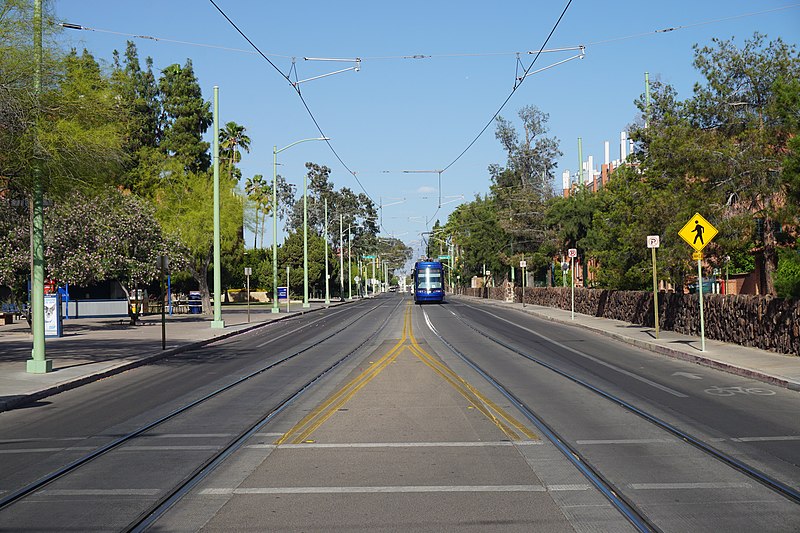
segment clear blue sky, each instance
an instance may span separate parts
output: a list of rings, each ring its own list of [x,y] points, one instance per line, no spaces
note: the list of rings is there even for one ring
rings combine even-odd
[[[465,202],[489,190],[488,165],[506,163],[492,126],[455,162],[509,95],[515,83],[517,53],[526,68],[533,58],[527,51],[539,49],[565,6],[566,1],[424,1],[384,2],[331,1],[281,2],[246,0],[216,0],[218,5],[283,73],[288,74],[295,56],[297,76],[301,80],[351,66],[347,63],[310,62],[303,57],[362,58],[360,69],[300,84],[305,101],[347,169],[323,142],[307,142],[279,154],[279,172],[301,188],[305,162],[311,161],[331,167],[334,185],[368,193],[377,204],[383,202],[383,235],[394,235],[411,245],[437,219],[444,221],[463,196]],[[555,172],[559,189],[561,171],[577,169],[577,137],[583,138],[583,156],[593,155],[596,166],[603,161],[603,141],[611,141],[611,159],[619,158],[619,132],[638,119],[633,101],[644,92],[644,74],[675,86],[681,99],[689,96],[698,77],[692,66],[692,44],[709,44],[713,37],[742,40],[757,31],[796,45],[800,36],[800,3],[788,1],[746,1],[599,2],[574,0],[546,47],[586,46],[586,56],[527,78],[500,114],[518,125],[517,110],[531,104],[549,114],[550,134],[558,138],[564,154]],[[123,51],[128,38],[136,42],[141,58],[152,56],[156,70],[191,58],[206,99],[211,99],[214,84],[220,87],[220,123],[232,120],[245,126],[253,144],[240,165],[245,176],[272,176],[272,147],[320,135],[299,97],[282,76],[252,49],[208,0],[141,0],[134,2],[99,0],[56,0],[54,9],[58,19],[98,31],[63,31],[64,46],[86,47],[100,60],[110,62],[114,48]],[[573,56],[576,51],[541,54],[533,70]],[[436,173],[407,174],[402,170],[437,170],[450,166],[441,179],[441,210]],[[130,37],[124,34],[155,37],[161,40]],[[679,28],[669,32],[653,33],[665,28]],[[420,59],[402,57],[416,55],[432,56]]]

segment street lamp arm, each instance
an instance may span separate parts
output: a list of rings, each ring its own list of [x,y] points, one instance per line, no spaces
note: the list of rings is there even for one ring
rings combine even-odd
[[[284,147],[279,149],[275,149],[274,153],[277,154],[300,143],[311,141],[328,141],[331,139],[327,137],[318,137],[316,138],[309,138],[296,141]]]

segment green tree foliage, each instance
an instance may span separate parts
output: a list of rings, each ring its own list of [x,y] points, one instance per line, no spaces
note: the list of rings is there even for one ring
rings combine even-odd
[[[0,5],[0,189],[8,189],[11,196],[26,197],[33,189],[34,180],[31,162],[38,159],[41,182],[46,194],[58,195],[76,189],[90,189],[101,183],[108,183],[118,173],[124,160],[120,131],[114,107],[115,102],[97,63],[87,50],[79,56],[74,50],[65,56],[51,43],[52,34],[45,35],[43,57],[41,90],[38,99],[34,90],[34,78],[32,10],[29,2],[10,0]],[[43,27],[53,29],[52,16],[45,12]]]
[[[302,229],[289,234],[279,250],[279,278],[284,286],[286,265],[290,267],[290,290],[292,294],[301,297],[304,289],[304,274],[303,233]],[[308,262],[309,296],[324,294],[325,287],[324,240],[321,236],[315,233],[308,233]],[[329,260],[332,256],[329,249]]]
[[[194,73],[191,60],[187,59],[186,64],[182,67],[176,63],[163,69],[159,82],[159,86],[166,123],[160,147],[163,152],[179,159],[186,170],[194,173],[207,171],[212,163],[209,151],[210,144],[202,140],[202,136],[213,122],[209,103],[203,99],[201,89]]]
[[[206,313],[210,312],[210,294],[208,278],[209,269],[213,258],[213,179],[206,173],[197,174],[183,171],[182,164],[179,160],[172,160],[172,170],[164,171],[165,177],[154,199],[157,216],[165,232],[176,240],[176,254],[182,258],[185,266],[197,283],[203,299],[203,308]],[[243,245],[241,237],[244,201],[239,195],[222,193],[221,198],[222,202],[220,213],[221,252],[228,255],[236,253]]]
[[[778,296],[785,298],[791,298],[800,299],[800,254],[795,250],[783,249],[780,253],[780,259],[779,266],[775,273],[775,285]]]
[[[257,248],[259,234],[262,234],[262,247],[263,245],[263,235],[266,230],[266,221],[267,215],[271,210],[271,187],[260,173],[251,178],[247,178],[245,184],[245,192],[250,208],[253,214],[252,223],[250,227],[254,237],[253,248]]]
[[[505,168],[492,164],[489,169],[493,184],[491,190],[500,225],[509,236],[509,246],[501,251],[501,261],[507,267],[516,266],[523,257],[528,263],[528,268],[534,272],[549,265],[549,256],[555,251],[550,249],[548,236],[544,229],[546,202],[554,197],[552,183],[556,166],[556,159],[562,155],[556,138],[546,136],[549,116],[534,106],[525,106],[517,113],[522,123],[523,136],[522,140],[512,124],[501,117],[497,119],[496,138],[500,141],[507,153],[507,163]]]
[[[161,255],[169,256],[172,248],[166,240],[155,218],[154,210],[150,204],[134,195],[124,193],[112,188],[91,196],[77,193],[47,209],[45,246],[49,276],[54,279],[72,284],[83,286],[106,280],[118,280],[126,295],[130,295],[135,287],[147,284],[158,277],[157,258]],[[180,267],[180,258],[172,257],[173,267]]]
[[[152,207],[144,200],[113,188],[106,188],[94,193],[73,192],[52,203],[45,211],[45,240],[46,276],[58,281],[83,286],[107,280],[117,280],[127,294],[134,286],[148,283],[157,277],[156,258],[160,255],[167,255],[170,249],[155,218]],[[4,251],[0,272],[0,283],[13,287],[25,286],[25,279],[30,273],[29,250],[29,220],[20,210],[3,201],[0,205],[0,227],[9,229],[0,239],[0,245]]]
[[[156,154],[162,135],[162,112],[158,84],[152,69],[152,60],[149,56],[146,60],[146,69],[142,70],[135,44],[128,40],[123,62],[120,61],[119,54],[115,49],[113,56],[113,70],[111,76],[111,86],[114,92],[121,119],[124,125],[124,149],[128,156],[125,175],[121,184],[138,194],[149,195],[152,191],[154,180],[151,164]]]
[[[792,112],[782,107],[793,102],[783,98],[785,93],[774,89],[800,78],[800,57],[795,46],[786,45],[780,38],[767,43],[764,36],[757,33],[739,49],[733,41],[714,40],[711,47],[695,47],[695,66],[704,76],[706,83],[695,87],[695,95],[689,107],[692,123],[703,131],[716,135],[720,151],[728,156],[717,172],[707,171],[708,184],[728,198],[725,211],[727,216],[746,216],[762,220],[761,230],[754,236],[758,247],[756,258],[763,274],[762,285],[766,293],[774,294],[773,273],[777,267],[778,234],[780,222],[780,210],[785,197],[782,193],[780,169],[789,135],[796,134],[796,121],[786,121]]]
[[[471,276],[483,276],[484,267],[491,272],[498,274],[504,270],[499,254],[505,249],[510,247],[510,239],[508,234],[504,232],[500,225],[493,199],[476,195],[475,200],[458,206],[448,218],[445,228],[445,233],[450,236],[457,250],[456,254],[458,258],[453,273],[460,276],[465,283]]]
[[[226,175],[231,183],[238,183],[241,177],[241,171],[235,165],[241,161],[241,151],[249,153],[251,139],[245,134],[246,128],[230,120],[219,133],[220,169],[221,174]]]
[[[341,230],[344,249],[350,241],[353,256],[375,253],[378,246],[375,238],[378,232],[376,206],[366,194],[355,194],[348,187],[335,191],[330,179],[331,170],[326,166],[308,162],[306,179],[308,192],[308,226],[320,235],[324,233],[324,205],[327,198],[328,210],[328,240],[338,249]],[[302,231],[303,223],[303,200],[302,196],[294,202],[286,227],[291,231]]]

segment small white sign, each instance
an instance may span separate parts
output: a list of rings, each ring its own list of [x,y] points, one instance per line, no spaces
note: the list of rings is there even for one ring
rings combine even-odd
[[[520,263],[520,268],[526,268],[527,264],[528,263],[524,260],[521,260]]]
[[[577,257],[577,249],[569,249],[568,252],[568,257],[573,258]]]
[[[252,271],[251,267],[246,267],[245,266],[244,271],[245,276],[249,276],[252,275]]]
[[[649,235],[651,236],[647,236],[647,247],[650,248],[659,248],[660,244],[660,237],[657,235]]]

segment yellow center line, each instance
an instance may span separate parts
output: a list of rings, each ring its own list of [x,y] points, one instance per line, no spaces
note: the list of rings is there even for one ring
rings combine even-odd
[[[423,349],[414,337],[411,320],[411,305],[408,304],[404,314],[404,324],[401,338],[390,350],[369,368],[350,381],[313,410],[275,442],[276,446],[290,442],[294,444],[302,444],[327,420],[391,363],[406,349],[428,366],[453,387],[512,440],[520,440],[522,435],[532,440],[538,440],[538,436],[496,404],[487,398],[465,380]]]
[[[294,444],[298,444],[307,439],[311,432],[317,428],[335,412],[359,390],[376,376],[397,357],[406,343],[411,309],[409,304],[404,314],[404,325],[401,338],[383,357],[340,389],[318,407],[313,410],[275,442],[276,445],[285,444],[291,437]]]
[[[511,426],[530,439],[537,441],[539,437],[535,433],[485,396],[469,383],[423,349],[419,344],[410,328],[409,334],[413,352],[457,389],[460,393],[489,418],[505,433],[513,440],[519,440],[519,436],[504,423],[500,419],[504,420]]]

